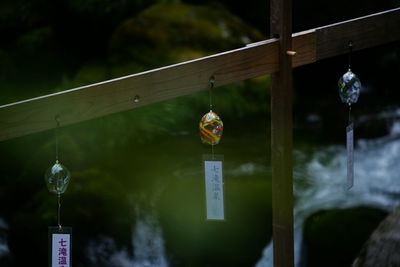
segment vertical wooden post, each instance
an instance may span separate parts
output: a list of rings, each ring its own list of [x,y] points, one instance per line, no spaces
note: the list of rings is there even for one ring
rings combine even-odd
[[[291,0],[271,0],[270,4],[271,10],[271,15],[270,19],[271,25],[271,33],[272,37],[279,38],[280,42],[279,55],[279,72],[272,74],[271,103],[271,149],[272,179],[272,219],[274,267],[294,267],[294,261],[293,214],[293,175],[292,158],[293,136],[292,119],[293,121],[292,108],[292,56],[287,53],[292,47],[292,5]]]

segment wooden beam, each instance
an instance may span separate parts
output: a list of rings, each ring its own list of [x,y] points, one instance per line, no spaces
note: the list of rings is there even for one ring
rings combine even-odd
[[[292,48],[292,0],[271,0],[271,32],[272,36],[279,36],[279,71],[272,75],[271,94],[271,155],[272,177],[272,225],[273,257],[274,267],[294,267],[294,262],[293,211],[293,169],[292,165],[293,141],[293,127],[292,100],[293,96],[292,73],[292,58],[295,52]]]
[[[5,140],[54,128],[56,124],[54,119],[58,114],[62,126],[79,122],[123,111],[207,89],[210,76],[214,75],[216,79],[215,87],[232,83],[275,72],[278,70],[278,39],[270,39],[241,48],[194,60],[107,81],[15,103],[0,106],[0,141]],[[293,50],[297,51],[293,59],[293,67],[312,63],[317,60],[341,54],[346,53],[348,38],[354,42],[354,50],[371,47],[400,39],[400,8],[388,11],[299,33],[293,35]],[[371,26],[370,30],[362,30],[361,25]],[[141,97],[139,102],[134,101],[135,96]],[[359,40],[364,40],[359,47]],[[339,33],[346,32],[345,36]]]
[[[208,88],[209,84],[209,78],[213,75],[215,79],[215,87],[259,76],[263,74],[272,72],[277,69],[277,40],[268,40],[255,46],[242,48],[191,61],[173,65],[107,81],[28,100],[6,105],[0,107],[0,141],[49,129],[56,127],[55,116],[59,116],[61,126],[67,125],[127,110],[165,100],[193,93]]]
[[[349,49],[348,44],[351,40],[353,44],[353,51],[365,49],[372,47],[389,43],[400,39],[400,8],[390,10],[363,17],[329,25],[315,29],[316,33],[317,43],[316,59],[320,60],[348,53]]]
[[[278,67],[277,55],[278,51],[278,41],[274,38],[238,49],[186,62],[144,72],[78,88],[6,105],[0,107],[0,141],[53,128],[56,126],[55,117],[59,115],[61,126],[67,125],[123,111],[193,93],[208,88],[211,75],[215,77],[215,88],[224,85],[248,79],[276,71]],[[310,53],[315,54],[315,42],[309,42],[316,37],[311,31],[298,36],[297,41],[299,54],[295,64],[300,65],[311,63],[310,60],[315,60],[315,57],[309,57]],[[139,101],[134,101],[137,95]]]

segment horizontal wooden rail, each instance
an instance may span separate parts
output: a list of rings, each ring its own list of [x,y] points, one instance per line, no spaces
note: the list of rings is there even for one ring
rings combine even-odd
[[[365,49],[399,40],[400,38],[400,8],[394,9],[355,19],[322,27],[316,29],[317,37],[317,60],[320,60],[346,53],[349,51],[348,42],[352,40],[353,46],[353,51]]]
[[[60,116],[61,126],[67,125],[123,111],[207,89],[211,75],[215,77],[215,87],[225,85],[278,71],[278,40],[270,39],[237,49],[190,61],[119,78],[27,100],[0,106],[0,141],[30,134],[50,129],[56,126],[55,117]],[[294,34],[293,35],[293,50],[297,53],[293,58],[293,67],[309,64],[318,60],[346,53],[348,42],[352,41],[354,45],[354,50],[364,49],[394,41],[400,40],[400,8],[375,14]]]

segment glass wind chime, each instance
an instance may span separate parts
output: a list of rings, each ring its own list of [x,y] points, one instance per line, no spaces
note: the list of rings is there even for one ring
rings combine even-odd
[[[58,132],[60,125],[59,116],[55,118],[57,124],[55,130],[55,155],[56,159],[54,164],[46,170],[44,177],[49,192],[57,195],[58,206],[57,211],[57,227],[49,227],[49,267],[71,267],[71,257],[72,245],[71,243],[72,227],[63,227],[61,224],[61,196],[67,189],[71,176],[69,170],[59,162],[58,151]]]
[[[339,79],[338,84],[339,94],[342,102],[348,105],[348,125],[346,128],[346,139],[347,161],[347,188],[349,189],[353,187],[354,183],[354,158],[353,154],[354,144],[354,124],[351,116],[351,112],[352,104],[355,104],[358,100],[361,88],[361,83],[357,76],[351,71],[351,60],[353,44],[349,41],[348,71]]]
[[[201,118],[199,125],[200,136],[203,143],[211,146],[211,154],[207,154],[203,155],[205,180],[206,202],[206,212],[208,220],[224,220],[224,206],[223,183],[223,155],[218,155],[214,154],[214,146],[220,142],[223,132],[223,123],[219,116],[212,110],[212,91],[214,87],[215,79],[212,75],[209,81],[209,101],[210,111]]]

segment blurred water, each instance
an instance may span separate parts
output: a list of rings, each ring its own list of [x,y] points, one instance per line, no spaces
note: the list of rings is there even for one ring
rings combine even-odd
[[[393,123],[387,136],[378,139],[368,140],[358,140],[354,151],[355,171],[355,179],[352,190],[347,190],[346,170],[347,170],[345,145],[329,146],[322,147],[311,154],[301,151],[294,151],[295,164],[294,169],[294,192],[296,200],[294,212],[295,260],[295,266],[300,267],[301,263],[301,248],[303,236],[303,224],[308,217],[320,210],[366,206],[382,209],[389,212],[400,205],[400,140],[400,121]],[[88,255],[91,259],[93,266],[100,266],[99,259],[104,259],[103,266],[128,267],[169,267],[166,256],[162,231],[155,215],[148,208],[137,214],[138,219],[132,232],[132,244],[133,250],[117,248],[114,241],[109,238],[103,238],[102,242],[98,242],[90,247]],[[267,167],[261,164],[247,162],[225,171],[231,177],[269,171]],[[257,262],[256,267],[268,267],[273,266],[272,249],[272,242],[265,247],[262,258]],[[179,175],[182,176],[182,170],[179,170]],[[185,171],[192,172],[193,168]],[[355,134],[357,140],[357,132]]]
[[[133,265],[120,265],[123,266],[146,267],[168,267],[168,265],[165,254],[164,242],[161,229],[155,216],[147,213],[147,215],[136,223],[135,229],[133,235],[133,243],[135,250],[134,249]]]
[[[295,266],[300,267],[301,259],[301,248],[303,235],[302,231],[304,222],[307,217],[319,210],[337,208],[349,208],[363,205],[380,209],[390,212],[400,204],[400,121],[396,121],[392,125],[388,135],[382,138],[371,140],[358,140],[354,153],[354,187],[350,190],[346,190],[346,153],[345,146],[330,146],[313,153],[311,159],[304,159],[307,157],[301,152],[297,150],[294,154],[296,165],[294,169],[294,192],[296,199],[294,210]],[[273,266],[272,242],[264,249],[262,258],[257,262],[256,267],[268,267]]]
[[[118,249],[113,238],[103,237],[95,242],[91,242],[87,250],[87,254],[92,266],[125,267],[169,267],[168,263],[166,259],[164,243],[162,232],[157,219],[153,213],[145,213],[137,212],[139,216],[132,233],[132,239],[133,251],[130,253],[127,248]]]
[[[0,258],[1,258],[8,255],[10,251],[7,243],[7,238],[6,233],[8,229],[8,225],[1,217],[0,220]]]
[[[295,164],[294,169],[294,191],[296,198],[294,210],[295,256],[296,266],[300,267],[301,258],[302,230],[304,221],[312,214],[320,210],[335,208],[346,208],[364,205],[390,211],[400,204],[400,121],[391,122],[391,127],[388,135],[382,138],[370,140],[358,140],[356,144],[354,159],[355,165],[355,177],[354,186],[349,192],[346,188],[346,152],[345,145],[335,146],[325,146],[312,153],[301,151],[294,151]],[[136,212],[136,221],[132,228],[131,244],[127,247],[121,247],[112,237],[102,236],[88,244],[86,254],[91,266],[126,267],[169,267],[166,255],[162,230],[157,219],[151,199],[141,202],[151,202],[148,206],[141,205],[142,209]],[[248,175],[270,172],[270,168],[261,162],[257,163],[249,161],[235,164],[225,170],[226,175],[233,178]],[[268,244],[264,250],[262,257],[255,267],[267,267],[272,266],[272,244]],[[188,164],[188,169],[178,167],[174,176],[183,177],[202,176],[200,171]],[[0,234],[0,259],[9,253],[6,237]],[[8,226],[0,217],[0,230],[6,233]],[[357,128],[354,134],[357,140]]]

